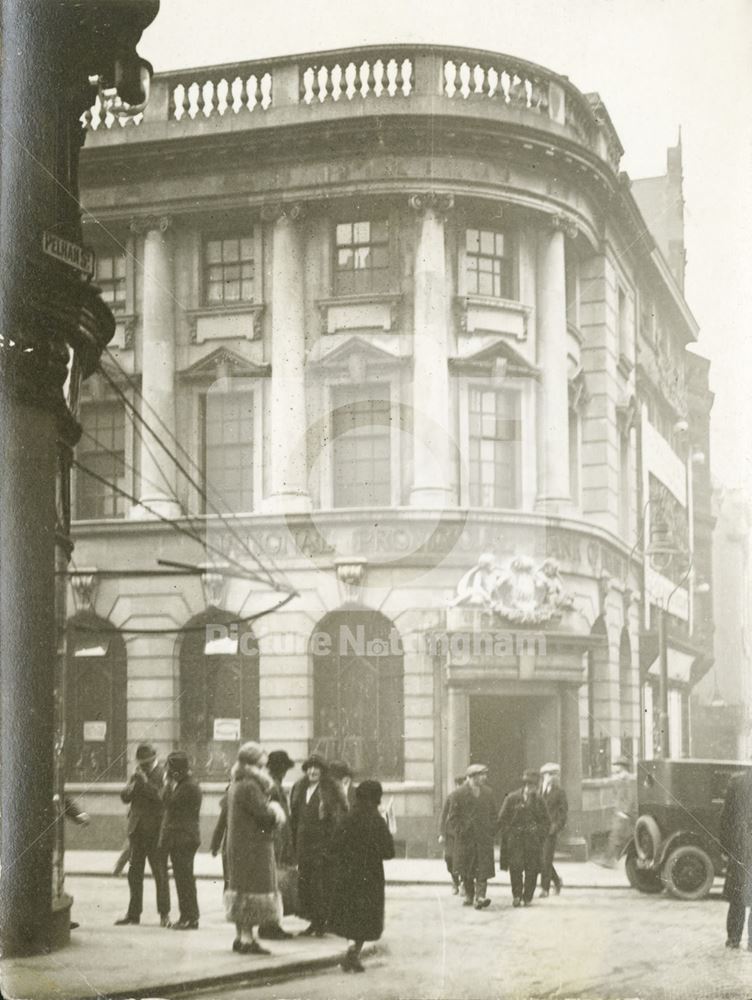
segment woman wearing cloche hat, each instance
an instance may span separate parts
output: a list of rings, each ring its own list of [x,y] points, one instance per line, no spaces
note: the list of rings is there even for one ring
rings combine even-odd
[[[278,924],[282,916],[282,905],[277,883],[274,850],[274,829],[287,820],[281,805],[272,800],[273,782],[265,769],[267,754],[257,742],[247,742],[239,748],[237,760],[231,771],[231,781],[227,794],[227,828],[226,841],[228,886],[224,896],[226,919],[236,924],[236,935],[232,950],[245,954],[270,954],[256,939],[255,928],[264,923]]]

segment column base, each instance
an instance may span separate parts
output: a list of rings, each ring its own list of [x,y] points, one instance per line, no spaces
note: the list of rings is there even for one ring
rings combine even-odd
[[[159,497],[143,497],[138,504],[130,508],[129,519],[134,520],[157,520],[161,517],[172,519],[179,519],[183,513],[179,504],[176,500],[161,496]]]
[[[415,487],[410,491],[409,502],[410,506],[432,509],[443,509],[456,506],[454,492],[448,488],[440,487],[432,487]]]
[[[312,502],[310,496],[306,493],[276,493],[264,499],[261,506],[264,513],[275,514],[283,514],[298,513],[307,514],[312,512]]]
[[[541,496],[536,499],[536,510],[554,515],[571,515],[576,513],[576,507],[572,500],[569,496],[564,497],[560,496]]]

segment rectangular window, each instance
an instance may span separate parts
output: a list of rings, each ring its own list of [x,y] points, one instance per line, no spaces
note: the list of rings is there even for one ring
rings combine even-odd
[[[109,486],[78,469],[76,476],[76,519],[124,518],[129,500],[117,493],[113,486],[128,490],[125,465],[125,410],[122,404],[113,402],[82,406],[80,417],[82,436],[77,449],[77,457],[82,465],[104,479]]]
[[[617,317],[618,329],[619,352],[620,356],[630,359],[632,354],[630,341],[628,305],[627,298],[623,289],[618,288],[618,313]]]
[[[336,249],[335,270],[335,295],[345,295],[387,292],[391,287],[391,278],[389,244],[389,226],[386,220],[338,223],[335,232]]]
[[[576,254],[568,242],[565,248],[565,286],[567,323],[575,327],[579,327],[579,264]]]
[[[577,411],[570,407],[568,425],[569,455],[569,468],[570,494],[573,502],[579,505],[580,493],[580,436],[579,417]]]
[[[254,394],[250,392],[223,393],[210,391],[204,398],[204,472],[205,490],[212,506],[223,512],[236,513],[253,511],[254,499],[253,483],[254,475]]]
[[[95,284],[101,289],[101,298],[113,312],[123,312],[126,308],[126,262],[124,252],[108,255],[97,255],[96,266]]]
[[[250,235],[228,238],[211,238],[204,241],[204,283],[205,305],[232,305],[253,302],[255,293],[255,265],[254,236]]]
[[[514,271],[511,241],[509,235],[499,231],[476,229],[466,229],[466,277],[467,293],[509,299],[514,298]]]
[[[517,393],[471,387],[469,395],[469,468],[470,504],[477,507],[490,508],[515,508],[519,506],[520,482],[520,436],[519,398]]]
[[[333,502],[336,507],[386,506],[391,505],[391,406],[388,386],[382,385],[337,387],[332,392],[333,478]]]

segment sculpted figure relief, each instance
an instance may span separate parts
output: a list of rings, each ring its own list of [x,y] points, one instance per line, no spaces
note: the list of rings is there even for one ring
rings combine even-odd
[[[477,564],[462,577],[457,586],[457,593],[449,606],[465,606],[479,608],[495,614],[512,623],[526,625],[543,624],[559,617],[573,606],[573,597],[566,592],[557,561],[552,558],[546,559],[536,571],[533,559],[527,556],[516,556],[506,571],[500,570],[492,554],[485,553],[480,556]]]

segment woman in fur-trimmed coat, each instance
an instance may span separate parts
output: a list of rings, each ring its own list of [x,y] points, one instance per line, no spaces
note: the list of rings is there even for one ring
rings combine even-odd
[[[227,822],[226,845],[228,887],[224,896],[226,919],[235,923],[237,932],[232,950],[242,953],[269,954],[258,942],[253,929],[262,923],[278,923],[282,916],[282,905],[277,883],[274,849],[274,829],[286,821],[284,810],[270,798],[274,782],[265,770],[266,753],[258,744],[250,742],[240,747],[237,763],[233,766],[227,796]]]

